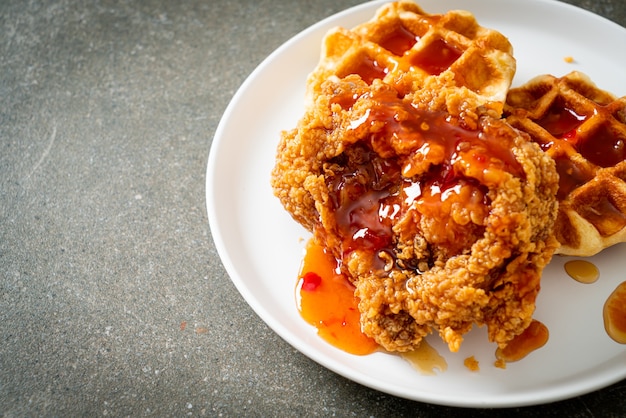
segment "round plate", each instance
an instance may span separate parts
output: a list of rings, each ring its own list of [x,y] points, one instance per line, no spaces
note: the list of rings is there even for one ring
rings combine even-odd
[[[317,64],[322,36],[333,26],[352,27],[371,18],[382,2],[373,2],[352,8],[322,21],[289,40],[268,57],[249,77],[234,96],[219,125],[212,144],[207,171],[207,208],[213,238],[224,265],[237,288],[256,313],[278,334],[302,353],[338,374],[372,388],[401,397],[443,405],[482,407],[511,407],[550,402],[596,390],[626,377],[626,348],[612,341],[603,329],[602,306],[607,297],[624,277],[621,257],[626,257],[626,245],[614,246],[590,260],[599,267],[601,276],[595,284],[581,284],[568,277],[563,267],[567,257],[555,257],[544,273],[535,318],[546,324],[550,331],[548,344],[521,361],[500,369],[493,366],[495,346],[487,341],[484,328],[471,330],[458,353],[450,353],[435,335],[428,340],[446,359],[449,369],[433,376],[422,375],[399,356],[383,353],[360,356],[350,355],[326,343],[300,316],[297,310],[294,291],[308,233],[293,221],[273,195],[269,181],[281,130],[293,128],[302,113],[306,76]],[[424,0],[419,3],[429,13],[445,12],[450,9],[464,9],[473,12],[481,25],[502,31],[513,44],[518,65],[514,85],[518,85],[539,74],[548,73],[559,76],[574,70],[584,71],[601,87],[619,95],[626,94],[623,78],[626,56],[622,51],[626,41],[626,29],[594,14],[553,0]],[[480,362],[480,372],[471,372],[462,363],[471,354]],[[564,57],[572,57],[575,62],[567,63]]]

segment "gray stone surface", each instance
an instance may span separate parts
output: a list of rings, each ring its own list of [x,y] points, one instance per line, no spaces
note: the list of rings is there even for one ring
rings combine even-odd
[[[319,20],[359,2],[355,0],[289,1],[163,1],[72,0],[36,1],[7,0],[0,3],[0,338],[0,412],[5,416],[294,416],[456,416],[461,410],[402,400],[362,387],[331,372],[304,357],[273,333],[250,309],[229,280],[216,253],[206,219],[204,177],[211,140],[221,116],[233,93],[260,61],[290,37]],[[622,416],[626,414],[626,382],[622,382],[597,392],[556,404],[510,410],[514,416]],[[570,1],[626,26],[626,3],[621,0]],[[475,416],[495,416],[502,411],[462,411]]]

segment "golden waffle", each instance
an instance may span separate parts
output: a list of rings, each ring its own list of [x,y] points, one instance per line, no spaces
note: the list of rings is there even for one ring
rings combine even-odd
[[[549,75],[539,76],[518,88],[511,89],[508,95],[505,110],[507,121],[515,127],[528,133],[555,161],[560,177],[559,190],[557,196],[560,208],[555,231],[561,246],[557,253],[568,255],[583,256],[593,255],[614,244],[626,241],[626,97],[619,98],[599,88],[585,75],[579,72],[573,72],[560,78]]]
[[[323,42],[320,62],[307,81],[309,104],[319,93],[323,82],[333,77],[341,79],[351,74],[357,74],[369,85],[376,78],[398,90],[400,96],[411,95],[418,96],[416,102],[428,102],[429,107],[448,111],[453,114],[460,114],[466,109],[473,110],[481,106],[496,110],[499,115],[515,72],[515,61],[512,55],[512,46],[506,37],[496,31],[480,27],[472,14],[466,11],[450,11],[444,14],[428,14],[412,1],[400,1],[383,6],[376,13],[373,19],[350,30],[339,28],[329,31]],[[451,87],[461,94],[450,94]]]

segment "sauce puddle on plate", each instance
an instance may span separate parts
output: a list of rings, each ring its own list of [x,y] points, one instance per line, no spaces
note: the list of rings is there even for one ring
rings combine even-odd
[[[604,327],[608,336],[616,342],[622,344],[626,344],[626,281],[619,284],[609,296],[604,303],[602,311]],[[599,270],[597,266],[590,262],[585,260],[571,260],[564,264],[565,270],[570,277],[581,283],[588,284],[596,282],[599,277]]]
[[[441,372],[447,371],[447,363],[444,357],[442,356],[424,339],[420,343],[419,347],[415,350],[409,352],[399,353],[401,357],[412,365],[413,368],[425,375],[435,375],[435,369],[437,369]]]
[[[302,263],[296,288],[296,295],[298,310],[305,321],[317,328],[319,336],[332,345],[349,353],[359,355],[365,355],[384,350],[375,341],[361,332],[360,325],[360,314],[358,310],[358,299],[354,295],[354,287],[344,274],[340,274],[337,260],[321,246],[310,240],[307,244],[304,258]],[[447,369],[446,360],[424,339],[419,348],[413,351],[398,354],[405,360],[411,364],[413,368],[426,375],[434,375],[436,369],[443,372]]]
[[[532,320],[531,324],[520,334],[508,343],[506,347],[496,349],[496,366],[504,368],[506,363],[515,362],[522,359],[532,352],[542,347],[547,343],[549,336],[548,328],[542,323],[536,320]]]
[[[588,261],[584,260],[580,260],[570,260],[564,264],[564,268],[567,274],[572,278],[580,283],[589,284],[593,283],[598,280],[599,276],[599,271],[597,267],[592,263]]]
[[[338,262],[325,248],[310,239],[307,244],[296,287],[296,297],[298,310],[305,321],[316,327],[321,338],[337,348],[355,355],[366,355],[382,350],[374,340],[361,332],[358,299],[354,294],[354,287],[347,277],[339,271]],[[529,354],[545,345],[549,338],[549,331],[543,323],[533,320],[529,327],[506,346],[496,350],[496,367],[506,368],[506,363],[519,361]],[[623,282],[611,295],[605,304],[603,312],[606,332],[616,341],[626,345],[626,282]],[[425,339],[417,350],[398,354],[422,374],[435,374],[435,369],[444,372],[447,368],[447,362]],[[565,263],[564,268],[569,276],[582,283],[592,283],[598,280],[599,270],[593,263],[583,260],[573,260]],[[477,364],[466,359],[465,366],[472,371],[478,370]]]
[[[345,275],[338,272],[337,260],[321,246],[310,240],[307,245],[296,289],[297,304],[301,315],[308,323],[316,327],[320,336],[334,346],[352,354],[363,355],[370,354],[379,350],[378,344],[360,331],[360,314],[358,310],[358,300],[354,295],[354,287]]]
[[[626,344],[626,281],[624,281],[616,287],[616,288],[607,299],[603,308],[603,316],[605,329],[608,335],[615,341],[621,344]]]

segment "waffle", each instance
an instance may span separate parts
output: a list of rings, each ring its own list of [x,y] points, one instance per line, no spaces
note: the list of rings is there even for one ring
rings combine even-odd
[[[523,86],[509,90],[504,112],[508,122],[515,127],[526,132],[555,160],[560,179],[558,194],[559,210],[555,232],[561,245],[558,253],[566,255],[591,256],[612,245],[626,240],[626,97],[617,98],[612,94],[599,88],[585,75],[579,72],[573,72],[559,78],[549,75],[536,77]]]
[[[494,110],[499,115],[515,72],[516,64],[512,54],[512,47],[507,38],[498,32],[479,26],[472,14],[466,11],[450,11],[444,14],[428,14],[412,1],[401,1],[382,6],[372,19],[351,29],[337,28],[330,31],[323,40],[320,62],[307,81],[308,102],[312,103],[321,90],[322,83],[331,78],[342,78],[355,73],[370,85],[374,79],[379,79],[396,89],[401,97],[408,95],[415,96],[415,101],[426,103],[430,109],[445,110],[455,115],[481,107]],[[451,95],[450,88],[459,92]]]

